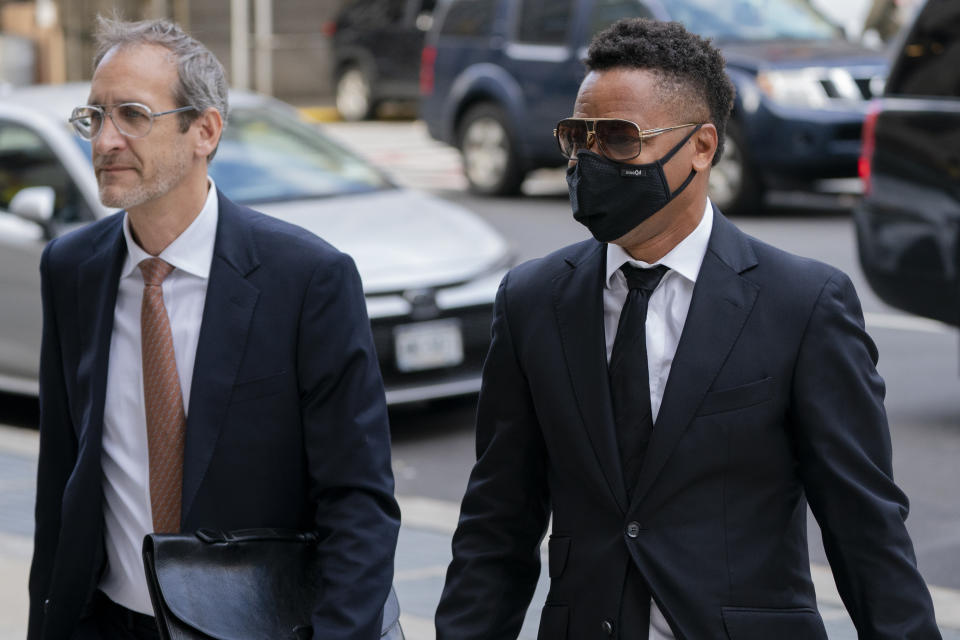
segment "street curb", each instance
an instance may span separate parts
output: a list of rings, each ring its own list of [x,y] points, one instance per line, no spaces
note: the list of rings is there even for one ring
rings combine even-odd
[[[422,529],[453,536],[459,516],[459,505],[453,502],[416,496],[398,496],[404,526],[415,529]],[[938,624],[942,629],[960,630],[960,590],[928,585],[934,605]],[[844,606],[836,587],[832,573],[829,566],[811,563],[811,573],[818,601],[823,604],[838,607]],[[546,538],[543,550],[545,554]]]
[[[325,107],[316,106],[312,107],[299,107],[298,111],[304,118],[310,121],[319,123],[330,122],[335,122],[341,120],[338,110],[334,107]]]
[[[459,517],[460,504],[454,502],[417,496],[397,496],[396,498],[400,506],[402,517],[402,526],[410,526],[416,529],[423,529],[452,536],[456,528]]]
[[[883,329],[888,329],[938,334],[952,334],[957,330],[950,325],[934,320],[898,313],[888,313],[864,312],[863,317],[868,330]]]
[[[0,452],[9,453],[36,458],[39,450],[39,435],[37,430],[23,428],[4,425],[0,424]]]

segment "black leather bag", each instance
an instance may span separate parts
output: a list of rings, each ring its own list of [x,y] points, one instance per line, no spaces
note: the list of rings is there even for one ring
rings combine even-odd
[[[308,640],[312,637],[310,617],[318,596],[320,569],[316,549],[315,534],[271,529],[251,529],[228,532],[201,530],[194,534],[150,534],[144,538],[143,557],[149,591],[161,637],[165,640]],[[392,588],[384,608],[381,638],[388,640],[404,640],[399,620],[399,604]]]

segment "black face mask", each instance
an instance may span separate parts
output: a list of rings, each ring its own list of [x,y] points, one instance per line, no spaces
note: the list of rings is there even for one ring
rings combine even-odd
[[[610,242],[621,237],[659,211],[684,190],[696,175],[696,170],[692,169],[688,178],[671,194],[663,167],[702,126],[698,125],[686,137],[659,160],[648,164],[631,164],[612,161],[596,153],[585,150],[577,151],[577,162],[567,170],[566,177],[574,218],[587,227],[595,238],[602,242]]]

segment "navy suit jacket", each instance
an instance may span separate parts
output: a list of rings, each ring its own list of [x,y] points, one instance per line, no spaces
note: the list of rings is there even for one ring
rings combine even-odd
[[[883,404],[884,386],[875,369],[877,350],[865,331],[858,299],[848,277],[832,267],[790,255],[746,236],[718,212],[638,483],[629,502],[618,455],[606,364],[602,301],[606,246],[591,239],[515,268],[505,277],[498,295],[477,420],[477,459],[465,496],[437,621],[438,640],[482,640],[516,638],[539,575],[539,546],[552,513],[549,559],[550,588],[540,621],[540,640],[647,637],[636,594],[639,580],[645,581],[676,635],[689,640],[825,640],[810,573],[806,537],[806,501],[819,522],[836,583],[862,639],[938,639],[930,597],[918,570],[904,523],[909,503],[892,480],[890,439]]]
[[[317,531],[324,567],[322,597],[314,606],[314,638],[353,640],[379,637],[380,613],[392,581],[392,569],[400,512],[394,499],[386,405],[359,276],[351,259],[307,231],[239,206],[219,194],[219,219],[188,408],[183,475],[182,530],[274,527]],[[49,243],[41,262],[44,320],[41,365],[41,416],[34,559],[31,567],[29,640],[69,639],[88,605],[104,565],[101,452],[106,376],[119,276],[126,253],[120,213]]]

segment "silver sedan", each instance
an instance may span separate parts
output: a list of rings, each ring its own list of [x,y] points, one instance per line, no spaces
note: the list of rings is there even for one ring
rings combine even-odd
[[[309,229],[355,258],[362,278],[389,403],[398,404],[473,393],[479,389],[479,373],[488,344],[493,297],[510,259],[506,241],[482,220],[459,206],[391,183],[379,170],[318,131],[317,127],[301,121],[295,109],[279,101],[247,93],[232,92],[230,120],[209,173],[229,198]],[[74,135],[66,120],[74,106],[87,102],[87,84],[22,88],[0,93],[0,390],[36,395],[41,327],[39,255],[48,240],[113,212],[100,205],[87,142]]]

